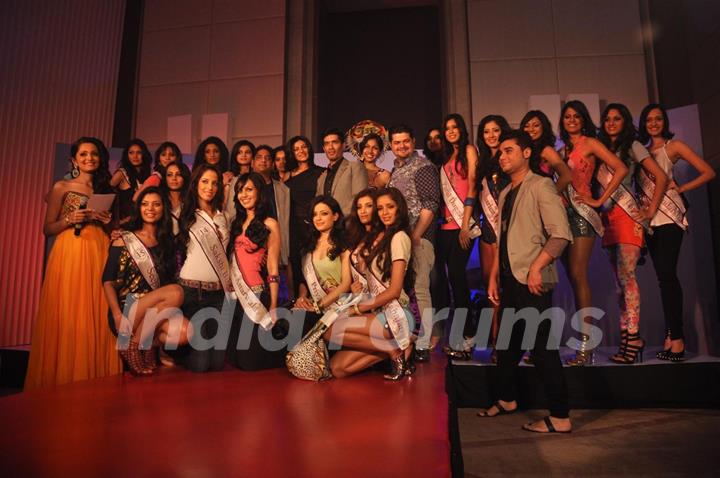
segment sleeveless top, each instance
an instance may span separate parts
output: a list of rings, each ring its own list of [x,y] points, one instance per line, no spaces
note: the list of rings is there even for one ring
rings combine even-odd
[[[673,171],[675,165],[669,157],[666,148],[670,141],[670,139],[661,147],[650,152],[663,172],[667,175],[670,184],[673,180],[674,182]],[[653,227],[670,224],[674,224],[674,221],[661,211],[659,209],[649,224]]]
[[[321,286],[326,292],[338,286],[342,279],[341,259],[339,255],[335,259],[331,259],[327,256],[321,259],[312,259],[316,274]]]
[[[585,153],[585,136],[581,136],[568,155],[567,164],[571,171],[572,180],[571,182],[573,186],[578,193],[592,197],[591,190],[591,184],[595,169],[595,158],[588,159]]]
[[[263,274],[265,258],[267,251],[267,247],[259,247],[243,233],[235,239],[234,248],[239,269],[247,285],[252,288],[259,286],[264,286]]]
[[[463,178],[456,168],[457,164],[456,154],[442,166],[453,188],[460,199],[464,201],[467,197],[469,186],[469,182],[467,177]],[[446,205],[443,205],[443,216],[445,220],[440,227],[443,230],[459,230],[461,225],[456,223],[449,210]]]

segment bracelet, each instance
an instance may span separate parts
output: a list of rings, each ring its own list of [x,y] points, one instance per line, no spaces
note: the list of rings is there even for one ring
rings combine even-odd
[[[353,305],[353,310],[355,311],[356,315],[362,315],[361,311],[359,310],[359,306],[357,303]]]
[[[478,200],[474,197],[469,197],[464,200],[464,206],[470,206],[474,207],[476,205],[477,201]]]
[[[71,223],[69,219],[69,215],[65,215],[64,218],[64,222],[65,220],[66,225],[70,225]]]
[[[268,275],[267,278],[268,283],[279,283],[279,275]]]
[[[314,300],[313,300],[312,304],[315,312],[318,314],[322,314],[322,310],[318,302]]]

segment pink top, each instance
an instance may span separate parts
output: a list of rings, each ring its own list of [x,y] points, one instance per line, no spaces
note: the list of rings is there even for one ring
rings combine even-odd
[[[159,187],[161,184],[161,177],[159,173],[158,172],[154,172],[143,182],[143,187],[151,187],[149,186]]]
[[[572,181],[571,183],[577,192],[591,197],[591,184],[595,166],[595,158],[588,159],[585,153],[585,136],[581,136],[577,143],[574,146],[568,157],[567,164],[571,171]]]
[[[447,163],[442,166],[453,188],[461,200],[464,201],[467,197],[469,186],[469,182],[467,177],[463,178],[460,173],[456,170],[456,155],[454,155]],[[443,230],[455,230],[460,229],[460,225],[454,220],[448,208],[444,204],[443,209],[443,213],[446,220],[440,227]]]
[[[238,263],[238,267],[246,283],[249,287],[262,286],[264,283],[261,273],[265,261],[265,257],[267,250],[265,247],[257,247],[244,233],[237,237],[234,244],[236,257]]]

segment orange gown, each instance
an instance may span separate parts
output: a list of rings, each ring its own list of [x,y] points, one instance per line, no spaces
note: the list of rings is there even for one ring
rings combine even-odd
[[[109,248],[109,239],[101,227],[94,224],[86,224],[82,229],[79,237],[75,237],[73,228],[66,229],[58,235],[48,259],[32,341],[28,368],[25,384],[27,390],[122,373],[122,364],[115,346],[115,340],[107,324],[108,306],[105,298],[101,279]],[[62,210],[63,216],[77,208],[86,198],[80,193],[68,192],[63,199]]]

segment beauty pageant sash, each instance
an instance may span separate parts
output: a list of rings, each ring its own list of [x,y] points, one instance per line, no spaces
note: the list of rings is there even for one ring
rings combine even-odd
[[[688,228],[687,211],[684,202],[680,194],[674,189],[667,189],[664,194],[658,209],[669,218],[677,225],[683,229]],[[645,205],[650,201],[654,194],[656,185],[653,178],[644,169],[640,168],[636,177],[641,194],[641,199]]]
[[[233,254],[230,266],[230,274],[235,293],[243,309],[245,315],[251,320],[262,327],[266,330],[270,330],[273,325],[272,317],[266,308],[245,281],[239,268],[236,256],[237,255]]]
[[[499,212],[498,203],[491,193],[488,185],[487,178],[482,178],[481,204],[485,218],[490,224],[495,234],[495,237],[499,237],[498,233],[499,221]]]
[[[441,188],[444,201],[453,219],[457,225],[461,227],[463,223],[464,211],[464,202],[459,196],[453,187],[448,177],[444,167],[440,167]],[[469,223],[470,231],[469,235],[471,239],[475,239],[481,235],[481,229],[472,216]]]
[[[327,295],[321,285],[314,267],[312,259],[312,253],[308,253],[303,257],[302,264],[304,277],[313,300],[318,303]]]
[[[588,221],[599,237],[602,237],[604,233],[604,228],[600,216],[597,211],[586,204],[578,202],[578,194],[571,182],[567,187],[564,195],[575,211],[583,218]]]
[[[160,281],[151,253],[137,236],[133,232],[123,231],[121,234],[127,250],[133,261],[140,271],[143,277],[150,287],[154,290],[160,287]]]
[[[357,257],[358,247],[351,255],[350,266],[353,284],[355,282],[359,282],[362,284],[363,290],[368,290],[368,286],[367,281],[365,277],[357,268],[355,264],[352,259],[353,257]]]
[[[653,233],[649,226],[649,222],[644,216],[633,194],[621,183],[611,196],[611,200],[625,211],[632,220],[641,225],[648,235]],[[606,164],[602,163],[599,168],[596,177],[603,191],[605,191],[613,178],[614,174]]]
[[[223,288],[226,293],[232,292],[232,280],[230,274],[230,268],[223,243],[213,222],[206,218],[207,214],[201,211],[196,211],[196,220],[188,232],[194,237],[213,268],[221,283]]]
[[[407,317],[403,309],[398,300],[393,299],[382,307],[384,313],[389,327],[399,347],[404,351],[410,344],[410,332]],[[368,269],[367,279],[370,293],[376,297],[385,291],[388,288]]]

